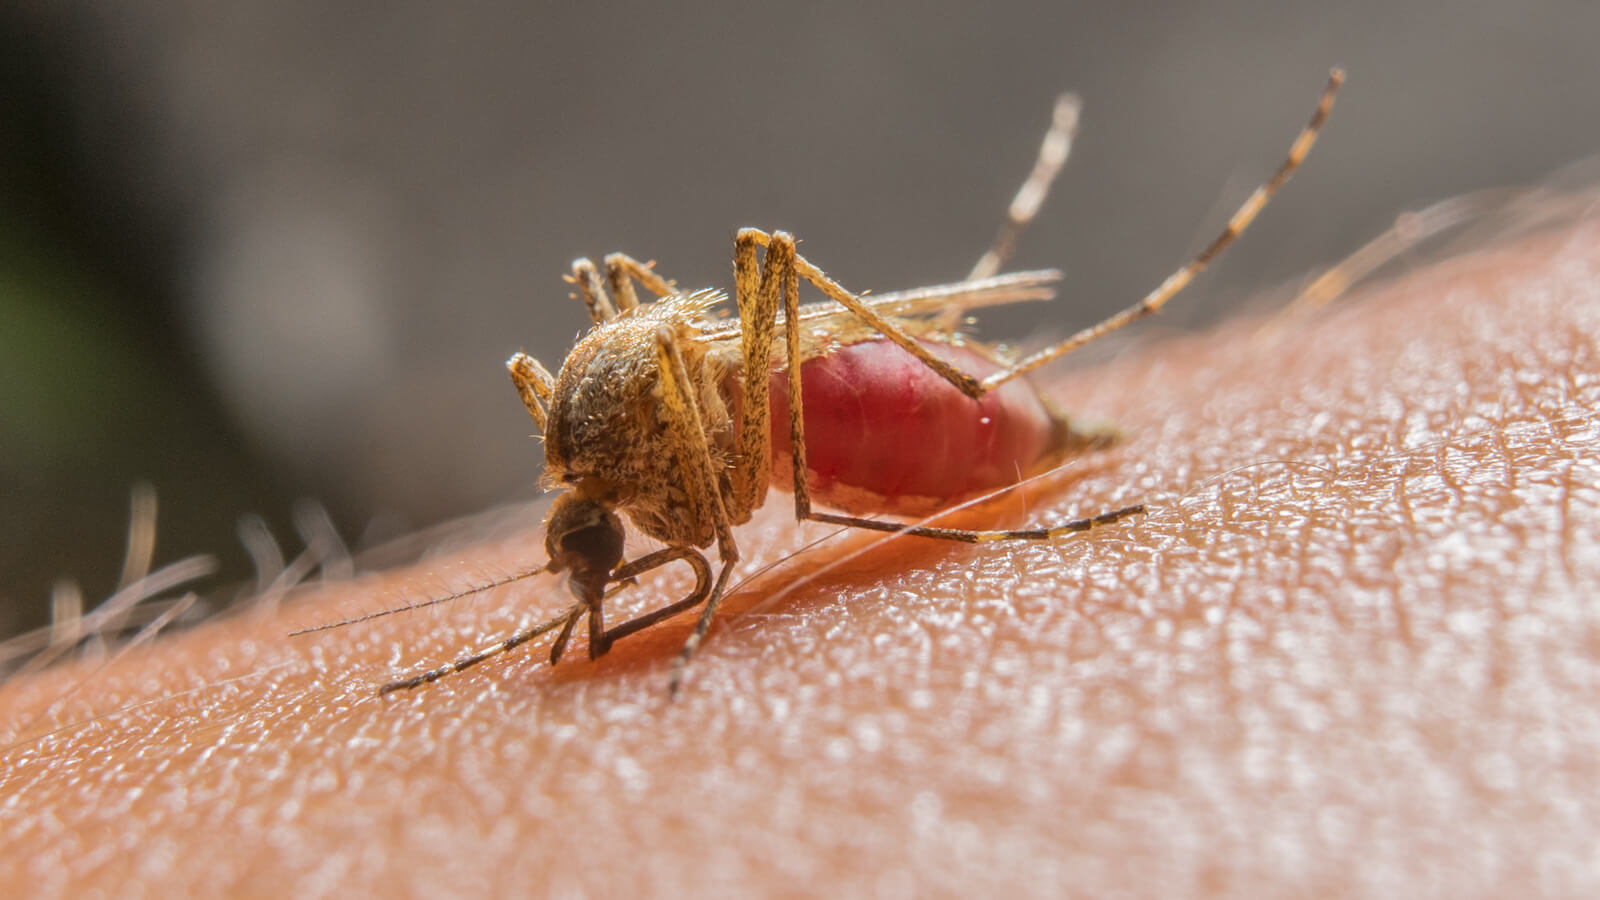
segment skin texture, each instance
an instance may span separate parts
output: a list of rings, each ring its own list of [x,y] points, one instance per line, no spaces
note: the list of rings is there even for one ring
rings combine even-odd
[[[1051,394],[1081,414],[1117,422],[1127,440],[950,523],[971,526],[1052,522],[1144,500],[1148,515],[1050,545],[967,546],[850,535],[806,551],[735,589],[675,704],[664,697],[669,664],[693,622],[685,616],[623,641],[596,664],[575,648],[555,670],[540,662],[548,639],[411,693],[375,697],[375,685],[490,642],[568,602],[556,580],[545,576],[430,609],[289,640],[286,631],[427,597],[543,562],[538,529],[213,624],[132,652],[100,670],[66,666],[0,688],[0,895],[237,895],[625,893],[773,893],[1185,895],[1592,895],[1600,883],[1592,838],[1600,826],[1600,613],[1591,597],[1600,577],[1600,431],[1591,412],[1600,400],[1600,223],[1578,219],[1421,267],[1312,318],[1139,344],[1110,361],[1053,380]],[[737,533],[751,573],[832,529],[795,526],[781,494]],[[672,600],[690,585],[686,567],[674,566],[614,600],[610,619]]]

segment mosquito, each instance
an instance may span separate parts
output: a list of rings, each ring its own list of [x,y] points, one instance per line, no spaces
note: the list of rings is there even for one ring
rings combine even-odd
[[[674,663],[668,692],[676,696],[687,663],[708,632],[741,554],[732,529],[750,520],[772,487],[792,491],[796,520],[959,542],[1044,541],[1114,523],[1144,511],[1142,503],[1053,526],[1013,530],[964,530],[878,519],[866,515],[923,516],[1010,485],[1110,442],[1106,433],[1081,429],[1054,408],[1021,376],[1161,309],[1241,234],[1309,154],[1345,78],[1334,68],[1312,116],[1274,174],[1251,194],[1209,245],[1137,303],[1042,350],[1013,359],[960,337],[953,325],[973,308],[1051,297],[1060,272],[1045,270],[996,275],[1069,152],[1079,114],[1075,96],[1060,97],[1034,169],[1017,195],[993,245],[964,282],[869,297],[849,291],[797,252],[793,235],[744,227],[734,238],[736,320],[713,315],[728,297],[712,289],[681,293],[650,264],[613,252],[598,266],[585,257],[574,261],[568,281],[576,285],[594,323],[554,374],[521,351],[507,361],[512,382],[545,441],[545,488],[563,490],[546,517],[547,564],[534,572],[565,573],[576,602],[560,615],[452,663],[382,685],[380,693],[413,688],[472,666],[554,630],[549,660],[558,663],[580,619],[587,619],[589,657],[602,657],[617,640],[700,606],[698,621]],[[603,613],[606,596],[645,573],[680,560],[693,569],[697,584],[683,599],[608,629]],[[623,516],[665,547],[625,563]],[[801,306],[798,297],[802,279],[827,298]],[[715,545],[719,564],[715,575],[702,549]],[[641,303],[636,282],[656,298]]]

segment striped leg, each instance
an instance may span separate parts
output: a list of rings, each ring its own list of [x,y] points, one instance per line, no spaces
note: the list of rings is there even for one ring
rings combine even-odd
[[[1005,530],[969,530],[909,525],[893,521],[867,519],[853,516],[814,511],[805,516],[809,520],[889,533],[969,543],[982,543],[1017,540],[1043,541],[1109,524],[1146,511],[1142,503],[1054,526],[1027,529]]]

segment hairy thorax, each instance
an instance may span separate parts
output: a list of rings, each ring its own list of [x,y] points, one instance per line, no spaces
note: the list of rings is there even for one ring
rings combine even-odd
[[[705,309],[716,297],[693,295],[665,299],[593,328],[579,342],[562,365],[554,391],[545,446],[547,466],[543,481],[547,488],[566,487],[606,502],[627,515],[641,531],[670,544],[705,546],[715,538],[713,523],[694,516],[680,473],[686,469],[668,437],[661,395],[655,336],[658,329],[667,328],[677,337],[715,461],[723,469],[732,450],[732,419],[719,389],[728,365],[714,347],[699,339]]]

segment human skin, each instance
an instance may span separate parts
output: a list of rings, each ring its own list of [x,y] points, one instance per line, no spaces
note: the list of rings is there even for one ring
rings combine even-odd
[[[1592,895],[1600,885],[1600,606],[1600,425],[1600,222],[1580,218],[1464,253],[1344,298],[1326,315],[1137,344],[1112,360],[1053,379],[1051,394],[1071,409],[1119,424],[1127,439],[954,521],[967,527],[1053,522],[1144,501],[1145,515],[1051,544],[957,545],[849,534],[789,556],[832,528],[796,525],[781,493],[736,533],[750,572],[778,563],[734,590],[675,701],[666,697],[667,672],[693,621],[686,615],[626,639],[592,663],[580,638],[557,668],[543,661],[547,638],[420,689],[378,697],[377,685],[484,645],[571,602],[555,577],[541,576],[439,606],[291,639],[290,630],[414,601],[543,562],[540,529],[348,582],[141,647],[104,667],[64,666],[0,687],[0,896],[699,894],[1077,895]],[[648,576],[612,602],[609,621],[677,599],[691,583],[682,565]]]

